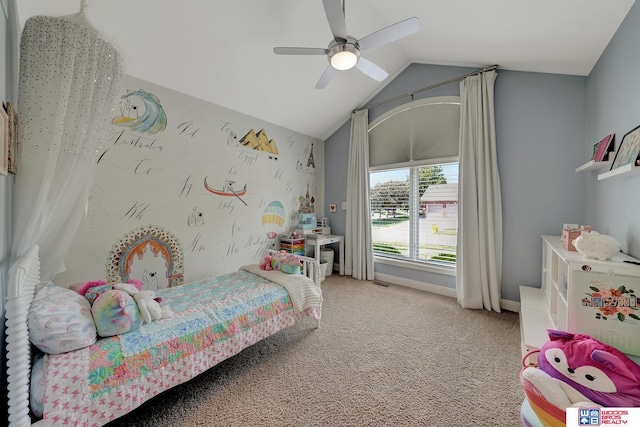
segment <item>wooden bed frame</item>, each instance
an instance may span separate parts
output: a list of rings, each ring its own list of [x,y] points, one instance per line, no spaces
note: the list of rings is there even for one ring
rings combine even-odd
[[[9,426],[44,426],[44,420],[31,424],[30,405],[31,344],[29,338],[27,318],[30,306],[37,286],[40,282],[40,270],[39,247],[36,245],[29,250],[15,265],[11,271],[6,306],[7,371]],[[320,271],[318,262],[312,258],[300,256],[303,263],[303,273],[320,287]],[[319,327],[319,319],[315,327]],[[265,250],[269,253],[273,251]]]

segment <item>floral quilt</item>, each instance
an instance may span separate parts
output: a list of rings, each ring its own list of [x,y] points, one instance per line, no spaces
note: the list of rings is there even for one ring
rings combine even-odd
[[[175,314],[172,318],[152,322],[126,334],[101,339],[93,345],[74,352],[46,356],[46,392],[44,402],[44,425],[101,426],[129,412],[163,391],[187,381],[220,362],[238,353],[243,349],[293,324],[298,317],[305,316],[320,318],[321,306],[311,307],[298,314],[294,313],[288,292],[281,286],[249,272],[241,271],[184,285],[156,291]]]

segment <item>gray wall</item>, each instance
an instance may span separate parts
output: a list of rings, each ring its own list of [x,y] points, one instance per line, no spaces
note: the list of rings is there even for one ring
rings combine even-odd
[[[3,1],[0,10],[0,98],[3,101],[10,101],[16,106],[17,100],[17,48],[18,44],[17,29],[17,15],[15,9],[15,4],[12,0],[8,2],[8,9],[3,9],[6,5]],[[0,321],[5,325],[5,300],[7,292],[9,255],[11,239],[11,218],[14,178],[11,174],[7,176],[0,175]],[[4,359],[5,349],[4,326],[0,342],[0,352],[2,359],[0,381],[0,390],[6,396],[6,384]],[[2,420],[7,420],[6,399],[0,399],[0,404],[2,416]]]
[[[519,301],[519,285],[539,286],[541,273],[541,234],[560,234],[563,222],[584,223],[584,180],[573,170],[585,161],[586,95],[586,77],[506,71],[499,71],[495,92],[496,118],[496,135],[503,202],[504,250],[502,299]],[[373,103],[463,75],[476,69],[456,67],[412,64],[370,101]],[[346,200],[346,171],[348,162],[350,121],[326,140],[326,199],[328,204]],[[376,272],[454,289],[456,280],[452,277],[377,264]],[[414,98],[452,95],[459,95],[459,84],[455,83],[419,94]],[[346,212],[339,210],[329,216],[333,233],[343,234],[345,230]],[[390,109],[410,100],[410,98],[370,109],[369,119],[373,120]]]
[[[7,212],[8,209],[11,205],[11,185],[13,180],[11,176],[4,176],[0,175],[0,208],[0,318],[3,326],[5,322],[4,309],[4,303],[6,295],[6,291],[9,245],[10,241],[9,230],[10,217]],[[7,29],[7,20],[0,6],[0,33],[2,36],[0,46],[0,99],[5,99],[7,94]],[[2,354],[2,374],[0,377],[0,391],[5,392],[5,371],[4,364],[5,336],[3,332],[0,347],[0,354]]]
[[[13,176],[11,175],[6,176],[0,175],[0,207],[0,236],[1,240],[0,245],[0,310],[1,318],[4,325],[4,302],[6,294],[6,288],[8,268],[8,259],[10,239],[10,213]],[[7,35],[8,29],[8,21],[3,9],[0,6],[0,33],[2,36],[0,46],[0,99],[3,100],[7,99],[8,89],[7,51],[9,38]],[[4,339],[0,345],[0,348],[4,348]]]
[[[519,301],[518,285],[539,286],[541,273],[541,234],[559,235],[563,222],[590,224],[597,230],[613,236],[622,243],[624,252],[640,259],[640,218],[639,175],[601,181],[596,180],[600,171],[575,173],[575,169],[590,159],[594,143],[608,133],[616,133],[616,149],[625,133],[640,125],[640,108],[637,104],[640,94],[640,57],[635,54],[640,37],[640,4],[636,2],[589,76],[585,77],[504,71],[499,71],[495,92],[497,146],[503,196],[504,247],[502,293],[503,299]],[[326,140],[326,203],[338,203],[346,199],[346,178],[350,125],[350,120]],[[412,64],[370,102],[389,98],[464,74],[469,68],[448,67]],[[377,266],[376,271],[404,278],[447,287],[456,286],[450,277],[424,273],[387,266]],[[329,216],[333,232],[343,234],[345,229],[346,212],[339,210]],[[453,84],[425,93],[420,96],[458,95],[458,84]],[[406,100],[377,107],[370,111],[370,121]]]
[[[592,71],[587,83],[587,139],[583,151],[588,151],[590,146],[604,135],[611,133],[616,133],[616,148],[618,147],[625,133],[640,125],[640,107],[637,102],[640,97],[640,58],[637,54],[637,47],[640,40],[640,3],[636,2],[633,6],[616,34]],[[597,176],[600,172],[584,173],[586,208],[586,222],[599,231],[613,236],[623,245],[622,250],[640,259],[640,177],[636,175],[628,177],[598,181]]]

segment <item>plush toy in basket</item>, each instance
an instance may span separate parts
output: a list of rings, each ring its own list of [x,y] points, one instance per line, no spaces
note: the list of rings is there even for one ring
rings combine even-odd
[[[617,407],[640,407],[640,367],[627,356],[615,348],[584,334],[575,334],[554,330],[547,330],[550,340],[543,345],[538,356],[538,366],[525,366],[520,377],[526,396],[521,412],[523,425],[539,425],[555,427],[565,426],[565,409],[569,407],[588,406]]]

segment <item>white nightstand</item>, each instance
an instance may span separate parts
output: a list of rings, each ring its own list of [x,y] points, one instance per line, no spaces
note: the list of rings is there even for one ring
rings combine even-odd
[[[314,256],[317,261],[320,262],[320,249],[322,245],[334,243],[339,243],[339,274],[344,276],[344,236],[336,235],[306,235],[307,239],[306,240],[307,245],[314,246]],[[328,266],[329,268],[333,268],[333,266]]]

